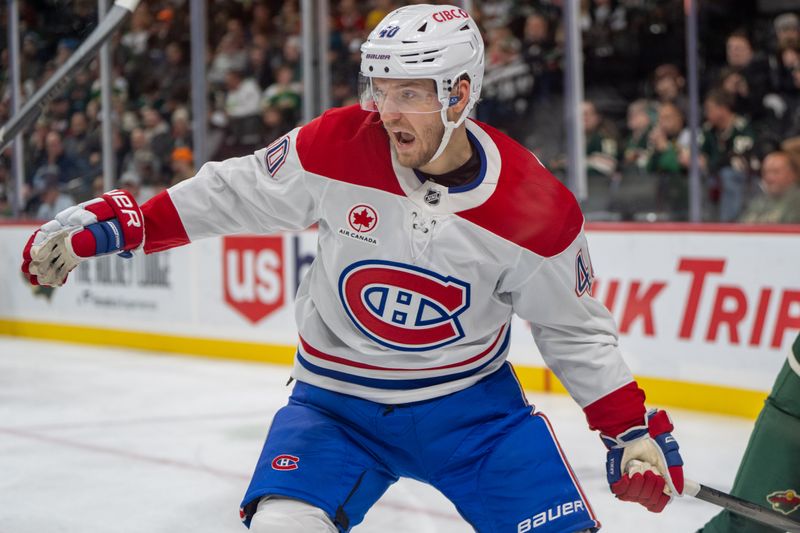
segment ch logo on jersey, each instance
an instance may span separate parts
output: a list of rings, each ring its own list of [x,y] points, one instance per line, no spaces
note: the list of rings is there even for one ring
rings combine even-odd
[[[290,140],[288,134],[268,146],[265,158],[267,169],[270,175],[274,177],[277,172],[283,165],[289,153]]]
[[[298,468],[299,458],[295,456],[287,454],[282,454],[277,456],[272,460],[271,465],[274,470],[285,471],[294,470]]]
[[[592,286],[594,281],[594,275],[590,259],[589,260],[587,252],[585,259],[583,249],[580,249],[576,257],[576,277],[575,293],[579,297],[587,293],[591,295]]]
[[[449,345],[465,336],[458,316],[470,306],[470,285],[463,281],[414,266],[389,261],[367,260],[355,263],[344,270],[339,281],[340,298],[348,316],[358,329],[373,340],[384,346],[401,351],[422,351]]]

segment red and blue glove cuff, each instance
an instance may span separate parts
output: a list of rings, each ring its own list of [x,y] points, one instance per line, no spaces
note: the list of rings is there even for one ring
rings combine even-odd
[[[131,257],[131,250],[140,247],[144,239],[144,231],[143,218],[140,208],[133,197],[129,192],[121,190],[113,190],[96,199],[81,205],[84,209],[94,214],[99,222],[86,226],[84,230],[72,236],[72,246],[75,253],[81,257],[89,257],[117,252],[124,257]]]
[[[622,457],[626,446],[643,437],[651,437],[663,456],[673,484],[678,493],[682,493],[684,484],[682,467],[683,461],[679,451],[679,445],[671,433],[674,428],[667,413],[662,410],[651,409],[646,415],[646,425],[632,427],[615,437],[601,434],[601,439],[608,450],[606,466],[608,484],[613,485],[621,479],[625,472],[623,472]]]

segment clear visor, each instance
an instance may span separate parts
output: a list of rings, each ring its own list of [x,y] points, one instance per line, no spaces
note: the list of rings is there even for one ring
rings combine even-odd
[[[441,111],[444,105],[443,101],[439,99],[433,79],[406,79],[372,78],[359,74],[359,97],[361,108],[368,111],[383,113],[435,113]],[[450,106],[455,102],[445,100]]]

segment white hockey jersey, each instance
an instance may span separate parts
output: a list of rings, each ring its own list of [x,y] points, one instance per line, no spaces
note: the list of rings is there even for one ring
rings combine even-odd
[[[398,165],[377,115],[353,107],[332,110],[252,155],[204,165],[195,177],[172,187],[143,206],[147,253],[215,235],[296,230],[319,224],[318,255],[296,294],[296,320],[300,339],[293,370],[294,378],[320,387],[383,403],[397,404],[423,400],[464,389],[500,367],[508,355],[510,322],[513,312],[532,324],[534,339],[548,365],[587,413],[591,425],[610,433],[643,420],[643,398],[618,350],[615,325],[606,308],[591,296],[592,271],[580,210],[572,194],[544,169],[535,156],[503,134],[479,122],[467,121],[467,133],[482,162],[478,178],[464,186],[447,188],[422,179],[414,170]]]

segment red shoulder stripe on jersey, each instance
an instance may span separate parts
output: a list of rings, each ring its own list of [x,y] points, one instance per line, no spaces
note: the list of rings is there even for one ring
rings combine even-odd
[[[152,253],[187,244],[190,242],[179,215],[166,189],[143,204],[141,210],[144,218],[145,236],[144,253]]]
[[[378,114],[361,110],[358,105],[329,110],[302,128],[297,136],[296,147],[301,164],[305,170],[337,181],[369,187],[399,195],[404,194],[393,171],[388,136],[381,124]]]
[[[497,186],[491,197],[478,207],[457,214],[462,217],[505,239],[544,257],[551,257],[563,251],[579,235],[583,222],[583,216],[574,195],[546,170],[533,154],[504,134],[482,123],[477,123],[494,141],[500,154],[501,172]]]
[[[638,387],[636,382],[632,381],[590,404],[583,409],[591,429],[598,430],[604,434],[612,436],[616,436],[630,428],[644,423],[646,410],[644,405],[645,397],[644,391]]]

